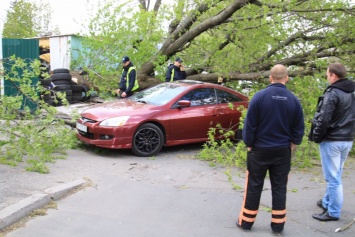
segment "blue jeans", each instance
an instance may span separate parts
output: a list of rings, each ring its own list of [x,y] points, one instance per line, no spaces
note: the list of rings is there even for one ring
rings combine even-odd
[[[324,177],[327,185],[325,195],[323,196],[322,203],[324,207],[328,209],[329,215],[333,217],[339,218],[340,216],[343,203],[343,196],[342,175],[344,163],[352,147],[353,143],[352,141],[325,141],[320,143],[320,153]]]

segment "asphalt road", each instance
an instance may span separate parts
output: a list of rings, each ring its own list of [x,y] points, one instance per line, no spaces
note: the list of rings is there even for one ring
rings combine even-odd
[[[167,236],[171,237],[190,236],[206,237],[225,236],[271,236],[269,208],[271,204],[270,183],[266,179],[258,217],[251,232],[244,232],[235,227],[243,197],[243,190],[233,190],[222,166],[211,167],[208,162],[197,160],[193,158],[201,145],[192,145],[165,149],[153,159],[135,157],[128,151],[111,151],[100,155],[91,150],[82,151],[74,150],[68,151],[68,158],[49,165],[51,172],[45,175],[24,171],[22,167],[12,167],[0,165],[0,210],[9,206],[31,195],[39,193],[48,188],[80,179],[90,180],[92,185],[57,201],[57,209],[48,209],[46,216],[37,216],[24,220],[11,231],[6,232],[5,236],[34,236],[38,237],[75,236],[107,236],[154,237]],[[355,236],[355,225],[340,233],[335,233],[335,229],[347,225],[355,216],[355,187],[353,183],[355,179],[355,159],[349,159],[344,170],[345,203],[341,219],[336,222],[323,223],[313,219],[311,215],[322,211],[315,204],[321,197],[325,188],[320,167],[316,167],[310,172],[290,172],[288,189],[287,214],[288,218],[283,236],[313,236]],[[245,171],[237,169],[232,169],[233,180],[237,185],[244,187]]]

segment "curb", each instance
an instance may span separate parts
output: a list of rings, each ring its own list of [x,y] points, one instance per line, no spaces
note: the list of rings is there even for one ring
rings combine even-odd
[[[43,194],[35,194],[16,203],[0,211],[0,230],[1,230],[15,223],[23,218],[32,212],[33,210],[38,209],[48,204],[52,200],[57,200],[61,198],[67,194],[72,190],[86,183],[87,181],[83,179],[79,179],[69,183],[60,185],[52,188],[46,189]]]

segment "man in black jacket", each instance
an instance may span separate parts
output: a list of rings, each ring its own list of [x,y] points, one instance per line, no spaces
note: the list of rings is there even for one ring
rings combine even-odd
[[[328,66],[327,73],[327,79],[330,85],[326,89],[324,93],[319,99],[316,113],[312,122],[312,126],[309,137],[311,141],[319,143],[323,172],[325,180],[327,184],[326,191],[322,199],[317,202],[318,206],[324,210],[321,214],[314,214],[313,218],[322,221],[335,221],[340,218],[343,201],[343,197],[342,174],[344,163],[352,147],[355,133],[355,86],[354,82],[345,78],[346,74],[346,70],[344,65],[340,63],[333,63]]]
[[[166,82],[170,82],[178,80],[186,79],[186,72],[184,69],[184,65],[183,67],[182,62],[183,62],[178,56],[175,60],[174,64],[170,64],[167,70],[166,75]]]

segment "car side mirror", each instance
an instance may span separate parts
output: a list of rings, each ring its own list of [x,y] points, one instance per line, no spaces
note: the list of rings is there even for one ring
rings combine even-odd
[[[177,106],[180,107],[190,107],[191,106],[191,102],[187,100],[180,100],[179,102],[178,100]]]

